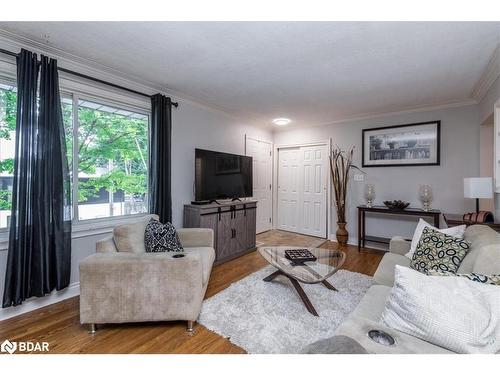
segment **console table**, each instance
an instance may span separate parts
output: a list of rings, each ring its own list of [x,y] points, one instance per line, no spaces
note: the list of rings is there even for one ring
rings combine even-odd
[[[365,217],[367,212],[372,213],[404,216],[427,217],[432,217],[434,221],[434,226],[439,228],[440,216],[441,212],[438,210],[434,210],[424,211],[423,209],[415,208],[409,208],[402,210],[396,210],[390,209],[384,206],[375,206],[369,207],[365,205],[357,206],[358,210],[358,251],[365,246],[366,241],[378,243],[389,244],[390,240],[391,239],[382,237],[366,235],[366,222]]]

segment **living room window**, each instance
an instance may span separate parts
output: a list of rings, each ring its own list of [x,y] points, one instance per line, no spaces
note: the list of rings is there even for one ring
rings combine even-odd
[[[147,185],[148,130],[149,118],[147,114],[112,106],[92,100],[77,100],[77,142],[73,143],[77,150],[73,152],[77,164],[78,184],[73,191],[77,198],[77,205],[73,207],[77,213],[78,220],[84,220],[147,213]]]
[[[145,111],[104,103],[99,100],[78,98],[70,93],[63,92],[62,97],[62,108],[69,168],[71,174],[73,202],[73,218],[75,222],[88,220],[146,213],[148,209],[147,198],[148,176],[148,138],[149,114]],[[0,231],[6,231],[10,223],[15,147],[15,139],[17,92],[13,84],[0,82]],[[78,176],[76,184],[74,175]]]

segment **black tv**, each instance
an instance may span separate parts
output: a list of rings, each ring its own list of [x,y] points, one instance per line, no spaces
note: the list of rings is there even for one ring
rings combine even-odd
[[[252,166],[252,158],[247,156],[212,151],[200,149],[195,149],[195,201],[213,201],[219,199],[233,199],[252,196],[253,185]]]

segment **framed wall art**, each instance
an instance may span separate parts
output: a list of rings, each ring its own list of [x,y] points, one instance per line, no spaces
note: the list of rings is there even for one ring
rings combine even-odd
[[[400,125],[366,129],[362,130],[362,167],[414,166],[433,165],[440,165],[440,121],[428,122]]]

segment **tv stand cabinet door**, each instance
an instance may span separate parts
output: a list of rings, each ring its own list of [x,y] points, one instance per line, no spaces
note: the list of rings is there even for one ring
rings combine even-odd
[[[216,262],[220,262],[225,260],[231,258],[234,252],[236,240],[233,237],[233,223],[232,212],[227,211],[220,214],[216,215],[217,219],[217,225],[216,248]]]
[[[245,233],[246,231],[245,242],[245,249],[248,250],[256,248],[256,220],[257,218],[256,207],[252,208],[248,208],[246,209]]]
[[[247,241],[246,220],[246,216],[245,211],[241,210],[235,212],[233,220],[234,238],[234,245],[233,254],[238,254],[244,252],[247,248]]]

